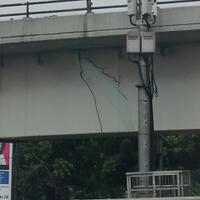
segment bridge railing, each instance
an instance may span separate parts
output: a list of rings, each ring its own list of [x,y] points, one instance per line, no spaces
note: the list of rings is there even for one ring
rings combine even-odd
[[[33,15],[53,14],[60,13],[73,12],[82,11],[88,13],[90,13],[96,10],[116,9],[117,8],[126,8],[128,4],[121,4],[98,6],[94,6],[93,2],[102,1],[100,0],[51,0],[42,0],[44,1],[31,2],[27,1],[27,2],[20,3],[22,2],[17,3],[1,4],[0,5],[0,9],[6,9],[13,8],[16,10],[20,10],[19,7],[24,7],[22,8],[26,11],[21,12],[19,11],[15,12],[1,13],[1,10],[0,13],[0,18],[8,17],[12,17],[23,16],[28,18],[29,17]],[[33,6],[40,5],[46,5],[47,7],[51,4],[55,4],[57,5],[61,3],[70,3],[77,2],[85,2],[85,6],[84,7],[80,7],[72,8],[66,6],[66,7],[61,9],[57,8],[57,9],[33,11],[31,11],[31,7]],[[194,2],[200,2],[200,0],[170,0],[168,1],[158,1],[158,4],[162,5],[167,4],[187,3]]]

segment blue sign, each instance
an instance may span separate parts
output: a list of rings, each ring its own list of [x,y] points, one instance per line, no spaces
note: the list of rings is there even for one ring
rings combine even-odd
[[[9,184],[9,171],[0,171],[0,184]]]

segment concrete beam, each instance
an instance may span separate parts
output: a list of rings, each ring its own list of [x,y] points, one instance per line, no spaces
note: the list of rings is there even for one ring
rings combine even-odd
[[[93,14],[70,16],[58,16],[39,18],[35,19],[27,18],[20,20],[13,20],[0,22],[0,52],[1,54],[38,51],[66,49],[91,47],[104,46],[102,47],[113,46],[120,46],[125,44],[125,39],[124,37],[131,28],[126,12],[118,12],[114,13]],[[200,28],[200,6],[194,7],[168,8],[159,10],[158,18],[157,22],[153,28],[158,34],[158,43],[179,42],[186,41],[191,42],[200,40],[199,34]]]

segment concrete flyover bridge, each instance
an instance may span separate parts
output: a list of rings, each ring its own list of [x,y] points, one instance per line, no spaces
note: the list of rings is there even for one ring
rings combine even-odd
[[[2,21],[0,23],[0,133],[0,139],[14,139],[53,136],[76,136],[93,134],[100,135],[120,133],[127,134],[137,133],[137,90],[135,86],[138,76],[137,67],[129,62],[125,51],[126,35],[128,31],[132,29],[125,11],[101,13],[97,14],[92,13],[69,16],[55,16]],[[157,33],[157,52],[155,58],[155,74],[159,89],[159,98],[154,100],[155,118],[155,128],[157,132],[166,133],[199,133],[200,129],[200,44],[200,6],[188,6],[184,7],[175,7],[159,9],[157,22],[152,29]]]

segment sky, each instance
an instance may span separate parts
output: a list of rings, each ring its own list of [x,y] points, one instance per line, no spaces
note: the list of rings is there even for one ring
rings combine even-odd
[[[31,6],[30,11],[37,11],[46,10],[74,8],[86,7],[86,1],[82,0],[83,1],[75,2],[61,3],[53,4],[37,5]],[[92,0],[94,5],[94,6],[109,5],[113,5],[113,4],[117,5],[122,4],[126,4],[127,2],[127,0]],[[0,14],[15,13],[21,12],[25,12],[26,8],[24,7],[16,7],[12,8],[0,8]],[[163,8],[174,6],[172,7],[183,6],[187,6],[200,5],[200,1],[199,3],[175,4],[166,5],[161,7],[161,8],[165,9]],[[0,4],[6,4],[13,3],[26,2],[27,0],[0,0]],[[125,8],[120,8],[122,9],[118,9],[100,10],[95,10],[96,13],[101,12],[112,12],[125,10]],[[66,13],[46,14],[47,16],[54,15],[64,15],[69,14],[67,15],[76,14],[80,14],[80,12],[74,12],[72,13]],[[41,1],[41,0],[28,0],[30,2],[34,2]],[[18,17],[13,17],[12,18],[17,19],[22,18],[22,16]],[[41,15],[37,15],[37,16],[33,15],[35,16],[30,16],[33,17],[41,17]],[[3,18],[5,19],[0,18],[0,20],[9,19],[12,17],[9,18]],[[156,0],[159,1],[167,1],[165,0]],[[44,0],[42,0],[42,1],[46,1]]]

